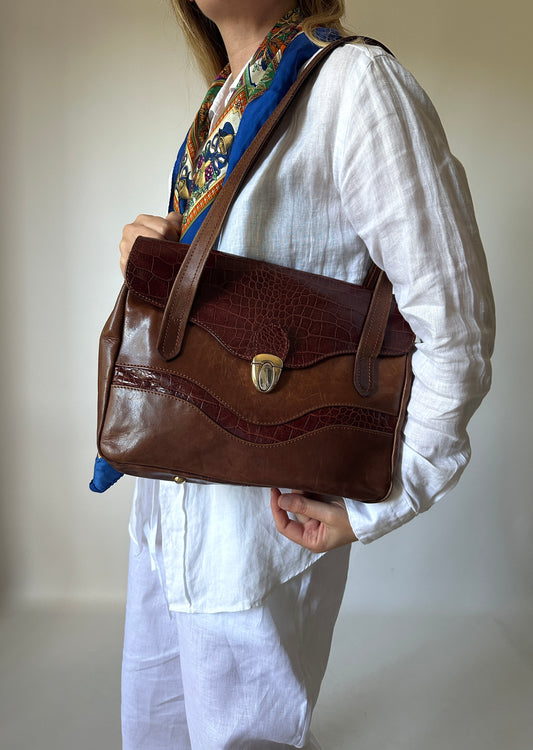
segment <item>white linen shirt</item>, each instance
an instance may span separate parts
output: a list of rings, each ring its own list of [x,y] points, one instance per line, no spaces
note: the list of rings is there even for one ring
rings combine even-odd
[[[393,491],[387,500],[376,505],[345,499],[352,528],[360,542],[369,543],[427,510],[456,484],[471,455],[466,424],[490,386],[490,359],[494,333],[494,309],[487,269],[464,169],[451,154],[439,119],[427,95],[400,63],[378,47],[351,44],[334,51],[294,104],[234,201],[219,239],[218,249],[358,283],[363,281],[372,259],[388,273],[400,309],[418,338],[412,361],[414,379]],[[185,612],[242,611],[260,603],[273,587],[299,574],[320,557],[279,535],[270,512],[270,489],[187,483],[183,485],[138,479],[129,531],[139,546],[146,535],[154,564],[164,581],[170,610]],[[215,111],[231,94],[232,81],[227,81],[213,105]]]

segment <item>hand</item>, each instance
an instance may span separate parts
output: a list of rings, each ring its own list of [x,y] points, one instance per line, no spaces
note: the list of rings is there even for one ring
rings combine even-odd
[[[143,236],[158,239],[163,239],[179,241],[180,237],[182,220],[182,215],[173,211],[166,216],[166,218],[149,215],[139,215],[134,222],[125,226],[123,230],[122,238],[119,245],[121,255],[120,264],[122,274],[125,275],[126,264],[133,245],[138,236]]]
[[[293,490],[289,493],[283,494],[276,488],[271,488],[271,508],[276,526],[279,532],[292,541],[316,553],[321,553],[358,540],[351,527],[343,499],[324,495],[305,493]],[[292,520],[288,515],[287,510],[296,515],[297,520]]]

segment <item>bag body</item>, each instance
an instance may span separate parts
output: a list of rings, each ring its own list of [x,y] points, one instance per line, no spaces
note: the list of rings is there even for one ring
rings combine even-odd
[[[140,237],[136,241],[128,262],[125,284],[101,336],[99,366],[99,405],[98,450],[114,468],[132,475],[177,481],[188,480],[260,486],[277,486],[354,498],[369,502],[384,500],[390,492],[411,382],[410,356],[415,338],[390,293],[381,302],[387,314],[376,313],[375,302],[378,285],[361,286],[248,258],[210,251],[187,322],[180,353],[170,359],[159,352],[158,339],[174,283],[187,255],[188,245]],[[378,342],[368,342],[368,330],[377,328],[381,316],[384,330],[376,333]],[[373,357],[360,357],[363,344]],[[276,372],[278,359],[283,366]]]

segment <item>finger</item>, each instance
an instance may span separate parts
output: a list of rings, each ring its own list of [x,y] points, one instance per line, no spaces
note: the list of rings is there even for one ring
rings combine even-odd
[[[140,236],[156,239],[165,239],[163,232],[165,228],[161,226],[156,227],[133,223],[125,226],[119,246],[121,252],[129,252],[135,241]]]
[[[291,493],[283,494],[276,488],[272,488],[271,493],[271,505],[273,517],[277,530],[283,535],[292,541],[303,546],[311,551],[321,553],[349,543],[356,542],[357,538],[351,527],[345,505],[341,498],[332,498],[331,503],[310,500],[299,493]],[[287,509],[294,513],[296,509],[303,509],[302,502],[306,502],[306,507],[311,517],[304,523],[293,520],[289,517]],[[324,515],[325,511],[328,517],[326,521],[318,520],[311,515]],[[324,507],[317,509],[316,504]]]
[[[158,231],[142,225],[131,224],[125,226],[123,230],[123,234],[119,244],[120,258],[120,267],[123,275],[125,275],[125,271],[128,259],[136,239],[140,236],[149,237],[155,239],[162,239],[161,235]]]
[[[146,236],[161,239],[175,240],[179,237],[181,225],[181,219],[179,223],[174,216],[171,220],[168,217],[140,214],[132,224],[126,225],[123,231],[138,236]],[[181,216],[177,213],[176,216]]]
[[[281,508],[298,516],[302,516],[311,519],[316,520],[329,526],[335,522],[336,517],[335,508],[330,503],[314,499],[300,492],[280,493],[278,504]]]
[[[291,519],[286,511],[279,506],[279,499],[282,493],[276,488],[271,488],[271,508],[275,524],[278,532],[292,541],[302,546],[308,547],[311,528],[312,525],[316,534],[320,525],[318,521],[308,520],[305,524]]]
[[[122,237],[119,244],[120,256],[120,267],[123,275],[125,275],[126,265],[134,243],[139,236],[155,239],[166,239],[175,241],[180,239],[181,231],[181,214],[173,212],[165,218],[159,216],[147,215],[143,214],[138,216],[134,222],[126,225],[123,229]]]
[[[183,215],[176,211],[172,211],[167,215],[166,220],[172,224],[176,226],[180,231],[181,229],[183,219]]]
[[[300,523],[304,523],[309,520],[309,517],[302,514],[294,514],[296,518]],[[292,488],[291,493],[299,494],[303,494],[305,493],[301,490],[297,490],[293,489]],[[313,496],[311,495],[307,495],[311,497]]]

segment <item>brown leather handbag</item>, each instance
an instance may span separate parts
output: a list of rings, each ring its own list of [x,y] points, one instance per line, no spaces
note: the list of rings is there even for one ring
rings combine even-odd
[[[390,494],[411,381],[410,359],[415,336],[399,312],[386,274],[373,265],[363,286],[212,250],[232,199],[259,152],[306,77],[337,44],[332,44],[311,61],[230,174],[191,246],[139,237],[134,245],[126,268],[126,281],[100,338],[98,417],[98,450],[115,469],[128,474],[181,482],[185,480],[297,489],[377,502]]]

